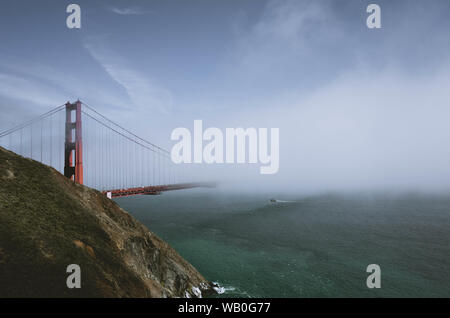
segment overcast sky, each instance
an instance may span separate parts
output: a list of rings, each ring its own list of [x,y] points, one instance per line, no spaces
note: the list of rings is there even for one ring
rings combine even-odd
[[[205,127],[280,127],[280,171],[275,176],[259,175],[259,165],[207,167],[207,171],[225,180],[239,180],[248,185],[306,190],[379,188],[386,189],[448,189],[450,185],[450,36],[450,2],[446,0],[333,1],[191,0],[169,1],[36,1],[4,0],[0,7],[0,131],[77,97],[142,136],[169,149],[174,144],[170,139],[171,130],[180,126],[192,129],[193,119],[202,119]],[[82,11],[81,30],[66,28],[66,6],[74,2],[80,5]],[[366,7],[371,3],[380,4],[382,12],[382,29],[368,29]]]

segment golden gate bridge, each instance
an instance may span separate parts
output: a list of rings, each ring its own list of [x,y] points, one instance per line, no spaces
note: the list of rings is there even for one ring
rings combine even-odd
[[[73,181],[101,191],[110,198],[143,194],[154,195],[165,191],[185,189],[197,187],[213,187],[214,183],[196,182],[188,181],[181,168],[170,160],[170,152],[145,139],[138,136],[100,113],[90,106],[78,100],[74,103],[67,102],[39,116],[0,133],[0,145],[20,155],[51,166]]]

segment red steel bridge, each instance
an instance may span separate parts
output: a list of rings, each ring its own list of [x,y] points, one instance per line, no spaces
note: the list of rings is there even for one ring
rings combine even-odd
[[[168,151],[138,136],[100,113],[90,106],[78,100],[74,103],[67,103],[52,109],[44,114],[0,133],[0,145],[23,156],[51,166],[75,182],[101,191],[110,198],[145,194],[150,195],[159,194],[164,191],[177,190],[198,187],[214,187],[212,183],[192,182],[189,176],[184,175],[184,169],[178,165],[173,164]]]

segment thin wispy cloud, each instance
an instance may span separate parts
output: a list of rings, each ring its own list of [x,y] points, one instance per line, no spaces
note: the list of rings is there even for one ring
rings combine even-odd
[[[111,50],[102,45],[87,40],[83,43],[85,48],[91,55],[101,66],[113,80],[122,86],[126,92],[134,106],[134,110],[148,111],[152,111],[156,110],[164,114],[170,112],[173,104],[173,98],[171,92],[167,89],[161,86],[155,81],[132,67],[128,61]]]
[[[108,92],[102,87],[91,85],[90,80],[85,73],[82,77],[73,74],[69,74],[56,68],[52,65],[42,63],[38,63],[17,57],[1,55],[0,62],[0,68],[4,70],[4,74],[0,72],[0,81],[3,85],[0,89],[0,96],[4,96],[14,100],[23,100],[27,99],[34,104],[47,104],[47,107],[53,106],[48,99],[49,94],[57,96],[59,104],[71,99],[91,100],[97,103],[100,102],[116,109],[122,109],[126,108],[126,100],[113,92]],[[33,96],[29,96],[31,92],[36,92]],[[23,91],[29,92],[24,96]]]
[[[68,98],[55,86],[44,83],[40,80],[21,74],[13,74],[6,72],[0,72],[0,109],[2,109],[2,116],[0,116],[0,131],[18,124],[50,109],[63,104]]]
[[[143,15],[151,13],[151,11],[142,9],[143,8],[135,7],[122,8],[114,7],[109,7],[108,9],[112,12],[117,14],[120,15]]]
[[[59,90],[45,84],[38,80],[33,80],[33,79],[6,73],[0,73],[0,96],[15,100],[28,102],[32,104],[48,108],[49,107],[55,107],[64,102],[65,98],[60,92]]]

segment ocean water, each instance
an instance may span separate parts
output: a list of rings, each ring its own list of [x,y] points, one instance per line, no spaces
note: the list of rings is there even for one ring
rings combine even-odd
[[[218,189],[193,189],[189,190],[168,192],[158,196],[140,196],[116,199],[117,203],[171,245],[209,280],[219,283],[227,291],[219,297],[450,297],[450,195],[424,195],[411,193],[402,195],[374,194],[332,194],[309,196],[286,196],[270,194],[243,194],[224,192]],[[365,285],[368,274],[366,270],[368,264],[378,264],[381,268],[381,289],[370,289]],[[270,198],[276,198],[278,202],[270,202]]]

